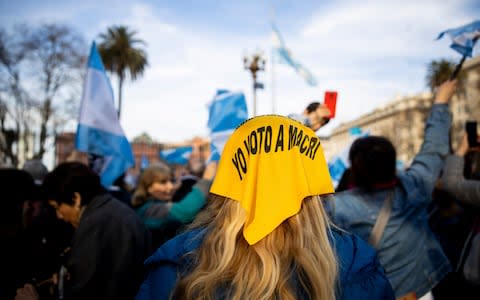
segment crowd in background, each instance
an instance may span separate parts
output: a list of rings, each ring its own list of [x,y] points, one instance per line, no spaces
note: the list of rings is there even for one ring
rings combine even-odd
[[[187,165],[179,168],[162,161],[145,167],[133,186],[124,183],[124,176],[119,177],[113,189],[102,187],[98,176],[86,164],[79,162],[62,163],[50,171],[39,161],[27,161],[22,169],[2,168],[0,174],[4,195],[0,211],[1,243],[0,299],[134,299],[167,299],[172,294],[178,299],[199,298],[278,299],[363,299],[474,299],[480,295],[479,243],[474,236],[480,226],[480,146],[465,134],[458,148],[452,151],[449,140],[451,119],[448,103],[456,89],[456,81],[447,81],[438,88],[430,116],[426,122],[424,143],[407,170],[397,173],[395,148],[388,139],[372,136],[359,138],[352,145],[349,156],[351,165],[333,193],[307,193],[300,210],[284,219],[257,243],[251,244],[241,233],[251,223],[230,193],[213,193],[211,187],[227,164],[232,164],[231,158],[221,157],[220,162],[192,156]],[[316,131],[329,121],[318,105],[298,116],[290,116]],[[257,167],[258,176],[285,183],[277,177],[292,178],[283,186],[275,186],[280,190],[289,186],[301,188],[299,173],[284,174],[281,169],[264,171]],[[245,279],[238,271],[255,274],[270,274],[270,278]],[[351,260],[350,270],[343,265],[338,257]],[[357,258],[348,253],[352,247],[361,252]],[[252,187],[247,186],[244,193],[251,193]],[[312,177],[311,182],[326,180]],[[302,158],[291,157],[296,163]],[[279,271],[268,273],[268,268]]]

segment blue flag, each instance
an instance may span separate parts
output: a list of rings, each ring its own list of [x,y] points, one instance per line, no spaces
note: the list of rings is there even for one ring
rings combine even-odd
[[[207,158],[207,163],[213,161],[217,161],[217,163],[220,159],[220,154],[214,143],[211,143],[210,148],[210,155],[208,159]]]
[[[329,160],[328,165],[329,170],[334,186],[337,186],[342,176],[346,169],[350,167],[350,163],[348,157],[351,146],[356,139],[360,137],[364,137],[369,135],[369,131],[364,132],[358,127],[353,127],[349,129],[351,140],[343,150]]]
[[[140,169],[143,170],[147,168],[150,164],[148,157],[144,154],[142,154],[140,162]]]
[[[117,112],[114,105],[114,99],[113,92],[102,61],[94,42],[93,41],[87,67],[87,71],[85,79],[75,142],[76,148],[80,151],[89,153],[101,157],[102,161],[99,171],[102,184],[106,187],[111,186],[115,179],[124,173],[128,168],[133,167],[135,163],[131,147],[119,122]]]
[[[208,107],[209,113],[209,117],[207,125],[211,132],[212,155],[211,159],[218,160],[220,154],[222,153],[225,142],[233,131],[238,126],[248,118],[248,110],[244,94],[240,92],[231,92],[227,90],[218,90],[214,98]]]
[[[480,36],[480,20],[478,20],[463,26],[451,29],[446,30],[442,32],[438,35],[437,40],[442,38],[445,34],[451,37],[452,43],[450,47],[458,52],[464,56],[472,57],[473,49],[476,41]]]
[[[273,54],[277,62],[282,63],[289,65],[294,68],[294,69],[301,77],[305,79],[308,84],[312,86],[316,86],[317,82],[313,74],[300,63],[294,59],[290,51],[288,50],[280,33],[274,24],[272,24],[273,31],[272,36],[273,50]]]
[[[164,159],[166,161],[171,164],[176,164],[183,165],[187,164],[190,156],[193,150],[193,146],[184,146],[186,147],[181,147],[165,150],[160,151],[160,157]]]
[[[362,134],[362,131],[360,127],[351,127],[353,128],[349,128],[349,130],[348,130],[351,136],[360,135]]]

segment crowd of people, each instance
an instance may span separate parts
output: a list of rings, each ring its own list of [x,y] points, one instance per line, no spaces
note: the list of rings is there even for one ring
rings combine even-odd
[[[28,161],[22,169],[0,168],[0,177],[6,196],[1,210],[0,299],[28,300],[71,299],[350,299],[474,299],[480,295],[480,246],[475,248],[474,236],[480,226],[480,147],[469,144],[466,134],[453,153],[450,146],[451,114],[448,103],[456,91],[456,80],[448,80],[439,86],[426,124],[423,145],[407,169],[399,172],[396,167],[396,150],[390,140],[379,136],[360,137],[352,144],[349,154],[350,166],[337,187],[333,187],[321,145],[315,132],[329,121],[329,110],[322,104],[313,101],[301,115],[254,117],[244,122],[231,134],[218,161],[191,159],[187,166],[188,174],[176,174],[174,168],[166,162],[154,163],[143,169],[133,189],[125,189],[120,176],[116,190],[102,187],[99,175],[83,162],[63,162],[50,171],[39,161]],[[260,129],[265,133],[263,143],[248,146],[245,140]]]

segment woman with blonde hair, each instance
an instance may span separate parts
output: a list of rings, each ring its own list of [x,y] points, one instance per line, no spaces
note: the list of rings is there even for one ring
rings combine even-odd
[[[137,294],[136,300],[157,299],[390,299],[394,299],[393,291],[377,259],[375,250],[355,236],[331,226],[319,195],[328,195],[334,192],[319,140],[311,129],[290,118],[270,115],[250,119],[237,128],[225,145],[211,189],[207,208],[199,214],[186,232],[164,244],[145,262],[151,271]]]

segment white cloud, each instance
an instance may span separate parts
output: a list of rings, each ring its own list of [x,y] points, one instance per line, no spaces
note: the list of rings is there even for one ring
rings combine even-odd
[[[148,36],[152,36],[165,34],[169,35],[176,34],[177,29],[174,25],[164,22],[160,21],[156,16],[152,14],[153,8],[147,4],[139,3],[133,4],[131,9],[132,15],[131,17],[128,17],[133,19],[132,24],[142,28],[143,29],[142,33]]]
[[[328,5],[312,15],[297,35],[284,37],[295,56],[307,66],[317,77],[320,90],[318,97],[323,101],[323,92],[328,89],[339,90],[337,118],[322,130],[328,132],[340,123],[347,121],[369,112],[382,103],[388,102],[399,95],[411,95],[425,90],[424,77],[426,73],[426,66],[429,61],[440,58],[461,58],[448,47],[449,41],[435,41],[437,34],[442,30],[469,22],[477,16],[465,11],[466,1],[383,1],[343,1]],[[306,88],[296,87],[302,91]]]
[[[336,120],[332,121],[322,132],[327,132],[339,124],[371,111],[378,105],[392,100],[398,95],[414,94],[425,90],[424,79],[427,62],[444,57],[459,58],[448,46],[448,40],[434,41],[439,31],[469,22],[478,17],[478,10],[467,11],[465,7],[474,1],[445,0],[363,1],[346,0],[322,3],[317,10],[302,18],[293,19],[292,24],[277,23],[287,45],[298,60],[316,76],[319,83],[318,87],[310,87],[288,66],[275,65],[275,112],[281,114],[300,113],[311,100],[323,101],[324,90],[337,90],[339,94]],[[100,6],[109,8],[108,13],[91,19],[84,27],[93,39],[110,26],[118,24],[126,25],[138,32],[138,37],[147,42],[146,48],[150,64],[143,77],[132,83],[128,82],[124,85],[122,123],[129,139],[145,131],[158,140],[177,141],[189,139],[194,135],[207,135],[207,105],[219,87],[245,92],[250,112],[252,107],[252,76],[243,68],[242,55],[258,48],[269,54],[270,33],[267,20],[250,20],[266,26],[258,29],[266,31],[243,36],[241,27],[254,25],[230,24],[231,20],[205,16],[213,20],[203,24],[203,31],[193,23],[188,24],[169,6],[136,2],[128,6],[120,6],[114,0]],[[32,20],[51,18],[59,20],[80,20],[89,17],[89,11],[100,11],[96,0],[86,0],[55,10],[47,7],[28,17]],[[258,90],[257,97],[258,113],[272,113],[272,96],[271,65],[268,61],[266,72],[259,72],[259,80],[265,84],[266,90]],[[246,12],[253,2],[247,1],[242,7]],[[117,94],[116,82],[112,81],[114,90]],[[284,11],[277,15],[288,14],[292,14]]]
[[[250,87],[251,81],[250,75],[243,69],[241,46],[249,44],[233,38],[228,41],[216,36],[211,36],[196,32],[191,29],[164,22],[160,17],[152,14],[152,9],[145,5],[136,5],[132,10],[132,15],[126,18],[134,29],[138,31],[138,37],[148,42],[147,52],[149,56],[150,65],[141,79],[124,87],[124,97],[122,113],[122,123],[128,137],[131,138],[145,131],[150,133],[154,138],[163,141],[179,141],[189,139],[195,135],[209,135],[206,126],[208,117],[206,104],[213,98],[217,88],[224,88],[234,90],[242,90],[246,87]]]
[[[156,65],[149,68],[148,72],[148,76],[147,80],[155,81],[157,80],[170,79],[174,78],[178,79],[182,79],[192,74],[193,70],[189,67],[184,65],[182,66],[170,66],[172,67],[166,66]]]

